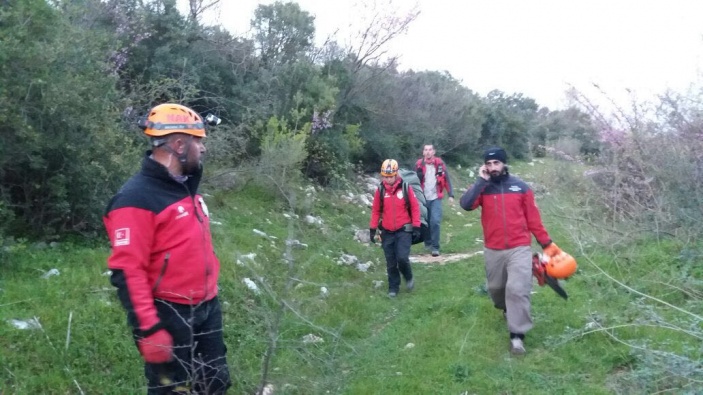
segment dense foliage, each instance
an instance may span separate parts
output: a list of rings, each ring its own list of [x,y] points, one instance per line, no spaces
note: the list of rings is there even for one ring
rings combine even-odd
[[[539,106],[532,98],[495,91],[482,98],[446,72],[398,70],[394,56],[385,55],[387,43],[407,30],[418,14],[414,11],[404,15],[382,15],[380,11],[360,29],[358,40],[345,47],[331,39],[321,47],[315,46],[315,18],[296,4],[277,2],[257,7],[251,20],[252,34],[236,38],[221,27],[201,24],[201,6],[218,3],[193,2],[186,16],[174,0],[20,0],[2,3],[0,17],[0,232],[17,236],[40,236],[79,233],[90,236],[101,228],[100,216],[107,199],[137,166],[143,141],[133,122],[154,104],[170,101],[186,104],[201,112],[214,112],[226,121],[208,137],[209,170],[222,174],[276,156],[272,147],[303,144],[302,156],[290,160],[309,178],[328,186],[349,178],[352,162],[367,170],[375,169],[383,158],[394,157],[407,165],[420,154],[423,143],[432,143],[451,164],[469,161],[488,144],[503,144],[516,159],[543,154],[537,147],[557,142],[578,152],[598,154],[596,131],[588,115],[576,109],[553,112]],[[268,132],[272,121],[286,130],[272,146]],[[299,135],[295,141],[286,142],[279,139]]]

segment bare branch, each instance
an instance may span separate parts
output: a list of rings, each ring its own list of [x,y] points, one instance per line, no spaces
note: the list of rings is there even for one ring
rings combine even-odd
[[[580,246],[580,251],[584,258],[603,275],[615,283],[633,293],[661,304],[671,308],[682,313],[690,316],[700,321],[703,321],[703,316],[698,315],[694,313],[676,306],[672,304],[650,295],[646,294],[635,289],[627,285],[616,279],[609,274],[593,261],[583,248],[583,246]]]
[[[395,10],[391,0],[383,6],[374,0],[373,4],[363,3],[361,8],[370,9],[370,13],[361,10],[360,15],[371,15],[360,19],[364,27],[358,31],[349,40],[349,52],[352,56],[351,74],[358,79],[360,71],[367,66],[371,65],[376,66],[388,52],[387,46],[390,41],[407,32],[411,23],[416,20],[420,13],[417,4],[401,17],[394,14]],[[349,85],[343,94],[342,103],[358,92],[358,88],[363,87],[366,83],[370,83],[385,71],[385,67],[380,70],[374,67],[371,74],[365,80]],[[387,63],[387,68],[395,64],[395,58],[391,57]]]
[[[193,22],[199,22],[204,12],[208,10],[217,6],[220,2],[220,0],[189,0],[189,19]]]

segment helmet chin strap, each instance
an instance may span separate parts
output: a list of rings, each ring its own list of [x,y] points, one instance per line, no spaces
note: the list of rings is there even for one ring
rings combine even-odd
[[[181,173],[185,173],[187,162],[187,158],[192,144],[191,143],[193,139],[193,135],[190,135],[185,142],[185,150],[181,155],[177,151],[167,144],[162,145],[162,148],[170,153],[177,158],[181,166]],[[169,158],[169,166],[170,162],[171,158]],[[187,175],[186,173],[182,175]]]

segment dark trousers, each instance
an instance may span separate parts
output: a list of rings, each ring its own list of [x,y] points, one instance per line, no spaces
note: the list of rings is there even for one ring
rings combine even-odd
[[[166,329],[173,337],[174,351],[174,359],[170,362],[162,364],[145,363],[145,374],[149,384],[148,395],[186,393],[209,394],[224,394],[231,385],[226,357],[226,348],[223,338],[222,313],[219,301],[216,297],[211,300],[194,306],[178,304],[159,300],[154,301],[160,320],[165,323]]]
[[[389,292],[398,292],[401,280],[400,277],[401,272],[406,281],[410,281],[413,277],[409,259],[409,255],[412,243],[412,234],[401,230],[394,232],[382,231],[382,246],[386,260],[389,288]]]

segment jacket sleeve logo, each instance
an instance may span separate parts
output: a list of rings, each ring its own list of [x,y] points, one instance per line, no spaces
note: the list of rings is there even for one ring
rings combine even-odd
[[[114,247],[121,246],[125,246],[130,244],[130,228],[121,228],[115,230],[114,244],[113,245]]]

